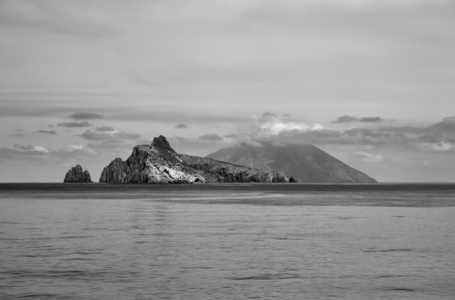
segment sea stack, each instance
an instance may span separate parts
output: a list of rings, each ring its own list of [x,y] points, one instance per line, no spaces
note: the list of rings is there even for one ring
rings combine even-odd
[[[124,161],[120,158],[116,158],[107,166],[103,170],[99,182],[104,183],[195,183],[220,182],[288,182],[289,180],[284,174],[272,171],[265,171],[218,161],[209,158],[186,155],[176,153],[164,136],[155,137],[151,145],[139,145],[134,147],[132,153],[128,159]]]
[[[87,170],[83,170],[81,165],[77,164],[74,168],[73,166],[66,174],[64,179],[64,183],[92,183],[91,177],[89,172]]]

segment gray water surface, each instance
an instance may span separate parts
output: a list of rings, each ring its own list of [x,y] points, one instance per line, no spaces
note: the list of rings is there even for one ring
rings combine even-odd
[[[60,186],[54,189],[0,190],[0,299],[331,299],[455,299],[455,209],[452,191],[396,191],[390,192],[346,191],[287,191],[286,186],[265,190],[261,186],[220,190],[203,188],[150,188],[138,191],[133,188],[122,191],[104,189],[97,193],[92,190],[81,188],[65,193]]]

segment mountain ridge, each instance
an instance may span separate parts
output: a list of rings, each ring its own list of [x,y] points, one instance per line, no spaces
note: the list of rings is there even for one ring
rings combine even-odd
[[[290,175],[301,183],[376,183],[377,181],[364,173],[349,166],[316,146],[309,144],[295,144],[275,145],[265,142],[258,146],[254,146],[246,143],[242,143],[234,147],[221,149],[206,156],[209,158],[266,170],[273,169],[284,173]]]

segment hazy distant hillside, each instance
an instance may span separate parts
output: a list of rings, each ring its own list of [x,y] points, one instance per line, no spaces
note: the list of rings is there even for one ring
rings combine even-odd
[[[327,183],[375,183],[376,180],[361,172],[349,166],[322,150],[312,145],[292,145],[276,146],[266,143],[261,146],[254,146],[244,143],[234,147],[222,149],[206,156],[213,159],[260,169],[280,171],[287,175],[295,178],[298,182]]]

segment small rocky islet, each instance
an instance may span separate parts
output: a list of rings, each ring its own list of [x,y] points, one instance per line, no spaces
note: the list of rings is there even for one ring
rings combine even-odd
[[[92,183],[91,176],[89,172],[87,170],[83,170],[82,166],[78,164],[74,167],[71,168],[66,174],[64,179],[64,183]]]

